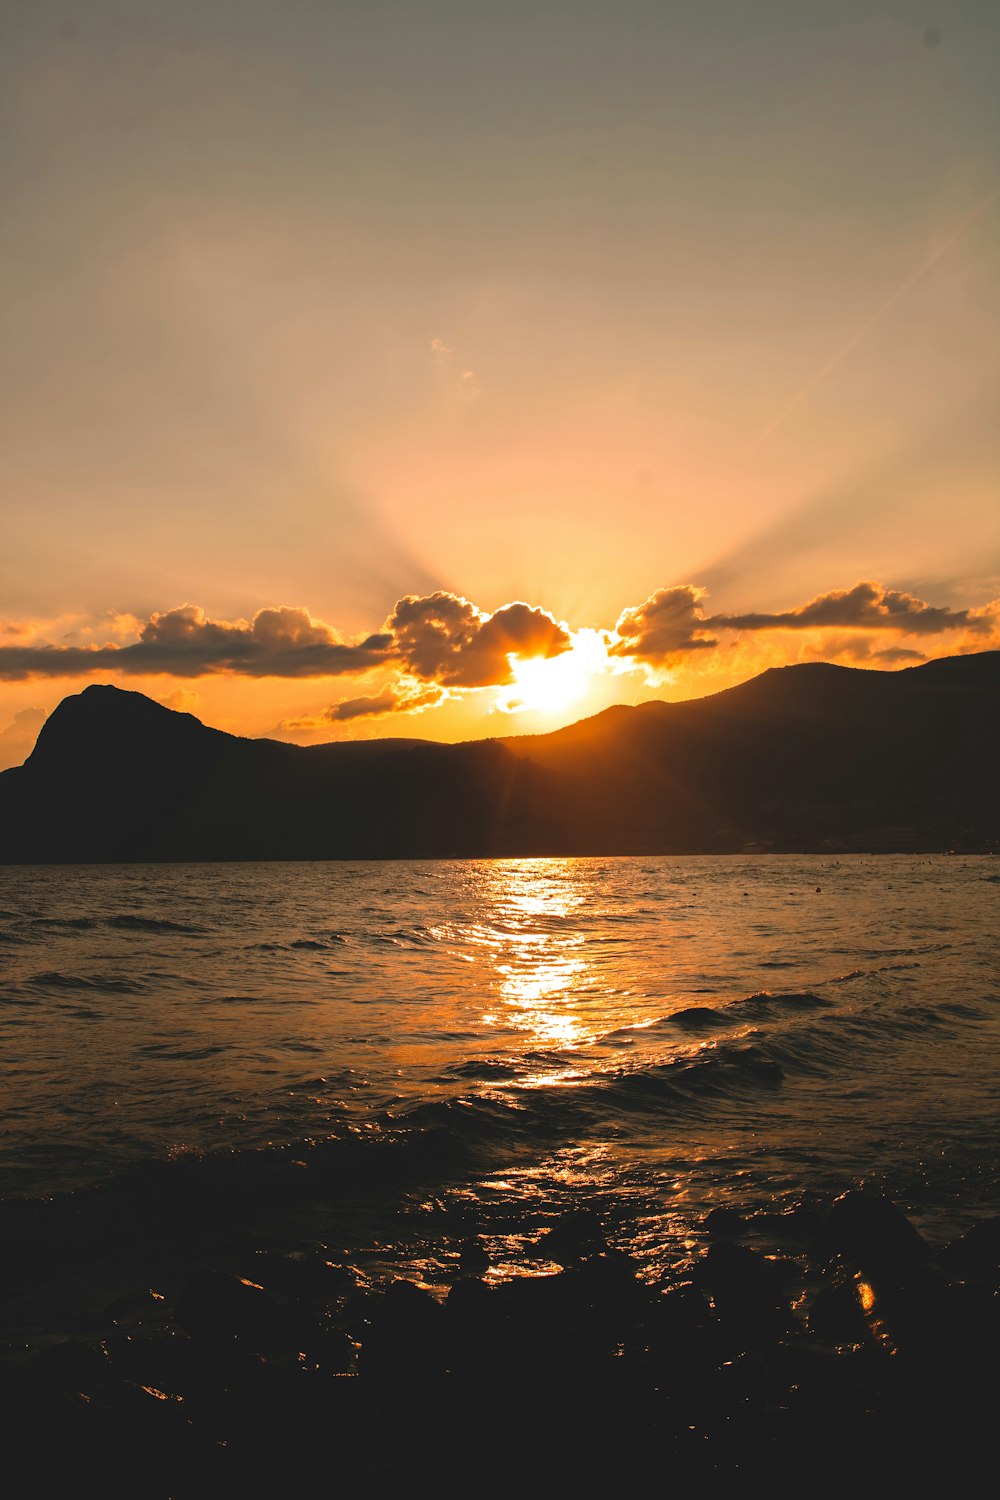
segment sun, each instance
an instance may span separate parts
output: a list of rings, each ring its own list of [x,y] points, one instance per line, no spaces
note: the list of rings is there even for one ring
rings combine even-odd
[[[558,714],[585,696],[593,685],[593,678],[605,663],[605,649],[597,633],[580,631],[575,635],[571,649],[556,656],[509,657],[514,684],[501,697],[498,706],[508,712],[531,711],[541,713]]]

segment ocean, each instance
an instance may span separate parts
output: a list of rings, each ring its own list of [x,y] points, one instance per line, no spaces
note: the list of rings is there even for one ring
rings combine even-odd
[[[268,1231],[279,1243],[328,1242],[373,1269],[444,1280],[471,1233],[499,1278],[544,1267],[539,1235],[565,1208],[588,1202],[650,1277],[681,1255],[712,1206],[776,1211],[865,1182],[892,1196],[933,1242],[945,1240],[994,1207],[1000,1171],[999,873],[990,857],[758,856],[429,862],[8,867],[0,870],[0,1075],[4,1095],[0,1187],[7,1210],[39,1198],[129,1218],[154,1181],[200,1202],[206,1236]]]
[[[9,867],[0,868],[0,1268],[0,1460],[27,1494],[59,1494],[87,1473],[120,1500],[212,1500],[219,1495],[272,1495],[325,1476],[344,1497],[578,1495],[647,1493],[662,1482],[707,1500],[742,1488],[782,1497],[980,1492],[993,1468],[1000,1271],[1000,1046],[997,862],[985,857],[755,857]]]

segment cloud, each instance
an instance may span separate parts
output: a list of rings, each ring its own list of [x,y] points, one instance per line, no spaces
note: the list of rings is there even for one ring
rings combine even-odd
[[[888,589],[874,581],[861,581],[848,590],[833,591],[819,596],[797,609],[779,613],[754,613],[730,616],[717,616],[705,622],[710,628],[748,630],[834,628],[892,629],[907,634],[935,634],[962,628],[985,631],[989,628],[984,617],[980,623],[976,612],[932,606],[910,594]]]
[[[76,633],[80,636],[87,638],[99,635],[110,636],[120,639],[127,639],[136,635],[141,631],[144,621],[130,612],[110,609],[103,612],[98,623],[91,625],[82,625]]]
[[[1000,646],[1000,599],[995,599],[983,606],[974,607],[962,612],[966,617],[968,628],[974,636],[989,636],[994,638],[993,644]],[[980,643],[974,642],[971,649],[984,649]]]
[[[720,632],[750,633],[834,630],[892,632],[901,637],[924,637],[962,631],[966,634],[958,649],[983,649],[1000,628],[1000,606],[996,601],[980,608],[960,610],[931,605],[909,593],[890,589],[867,579],[849,589],[829,591],[799,607],[781,612],[708,615],[704,608],[705,591],[690,584],[656,591],[642,605],[623,611],[609,640],[609,654],[659,666],[679,659],[687,652],[718,646]],[[887,664],[927,659],[924,652],[895,644],[876,649],[871,641],[848,636],[821,642],[827,659],[843,658],[879,660]]]
[[[44,676],[75,677],[110,672],[132,675],[166,675],[192,678],[221,672],[253,677],[311,677],[363,672],[392,660],[392,636],[376,632],[355,645],[343,644],[331,627],[312,618],[306,609],[287,607],[261,609],[250,623],[211,620],[200,607],[187,604],[152,616],[139,628],[139,641],[123,646],[113,642],[89,646],[56,646],[42,642],[25,646],[0,646],[0,679],[13,680]]]
[[[841,635],[822,634],[806,648],[808,659],[841,662],[846,661],[871,663],[879,666],[889,666],[920,663],[928,659],[925,652],[900,645],[886,645],[884,639],[877,636],[849,633]]]
[[[84,645],[0,644],[0,679],[17,680],[33,677],[77,677],[113,673],[191,678],[223,673],[251,677],[308,678],[362,673],[384,666],[403,664],[411,677],[445,686],[478,687],[511,683],[508,653],[524,656],[554,656],[571,647],[570,633],[547,612],[518,601],[489,614],[458,595],[441,591],[425,596],[409,595],[400,600],[382,629],[353,644],[345,644],[329,625],[312,617],[307,609],[287,606],[260,609],[251,622],[213,620],[198,606],[187,604],[153,615],[138,627],[138,640],[126,645],[114,640]],[[14,625],[7,632],[20,641]]]
[[[21,764],[32,751],[40,729],[47,716],[43,709],[32,706],[21,710],[15,714],[12,721],[4,730],[0,731],[0,767],[4,767]]]
[[[508,604],[489,616],[463,597],[440,590],[426,597],[408,596],[400,600],[385,625],[410,675],[421,680],[465,688],[509,685],[513,680],[508,656],[553,657],[571,648],[570,632],[544,610],[519,602]]]
[[[429,343],[435,382],[447,404],[469,405],[481,396],[481,387],[474,369],[458,363],[455,350],[439,337],[433,337]]]
[[[145,621],[110,611],[102,624],[79,626],[57,645],[39,635],[54,628],[15,622],[0,623],[0,679],[163,676],[184,680],[223,675],[248,678],[306,679],[361,675],[381,669],[403,674],[400,680],[450,691],[510,687],[517,680],[510,661],[557,657],[578,647],[588,628],[572,632],[545,609],[515,600],[490,614],[454,591],[401,597],[380,629],[352,643],[301,606],[263,607],[251,620],[219,621],[191,603],[153,614]],[[775,642],[771,655],[794,656],[787,632],[798,632],[807,654],[826,651],[829,659],[879,659],[887,665],[920,658],[930,637],[949,636],[951,650],[972,651],[1000,646],[1000,601],[965,609],[930,604],[914,595],[866,579],[849,588],[827,592],[791,610],[722,615],[706,613],[706,590],[688,583],[657,590],[641,604],[622,610],[614,630],[591,631],[608,653],[590,672],[654,672],[699,658],[707,667],[716,648],[737,646],[743,658],[752,639]],[[413,710],[429,705],[398,685],[393,699],[385,691],[366,698],[346,699],[338,718]]]
[[[411,713],[436,706],[450,696],[445,689],[402,681],[388,684],[376,695],[341,700],[331,705],[319,715],[284,721],[279,728],[288,732],[314,732],[334,723],[394,713]]]
[[[659,590],[648,597],[643,604],[624,610],[617,621],[608,649],[610,656],[638,658],[651,663],[659,664],[690,651],[711,648],[718,644],[716,640],[697,633],[705,630],[708,625],[701,604],[706,592],[695,586],[686,584]]]
[[[200,713],[202,706],[200,693],[196,690],[185,688],[178,688],[162,697],[159,701],[166,707],[178,712],[196,714]]]
[[[328,722],[341,722],[361,717],[377,716],[392,713],[410,713],[438,705],[449,695],[445,690],[434,686],[422,687],[389,684],[378,695],[342,700],[330,706],[323,716]]]

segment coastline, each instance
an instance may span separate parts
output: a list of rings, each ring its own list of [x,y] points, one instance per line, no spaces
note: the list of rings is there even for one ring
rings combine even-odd
[[[49,1334],[6,1345],[0,1381],[8,1424],[4,1468],[29,1471],[40,1494],[66,1470],[99,1473],[104,1494],[173,1497],[271,1493],[317,1469],[343,1495],[466,1494],[605,1494],[654,1483],[699,1496],[730,1494],[735,1483],[762,1486],[775,1495],[875,1494],[904,1487],[914,1495],[978,1484],[993,1468],[991,1425],[997,1392],[994,1351],[1000,1301],[1000,1219],[988,1219],[935,1249],[881,1193],[852,1189],[833,1200],[744,1216],[730,1206],[710,1211],[690,1252],[653,1282],[639,1280],[637,1262],[613,1243],[586,1199],[539,1239],[550,1267],[541,1274],[499,1278],[475,1231],[451,1241],[449,1276],[438,1284],[372,1274],[331,1245],[279,1246],[278,1226],[214,1248],[193,1223],[174,1226],[168,1272],[162,1238],[143,1249],[124,1225],[115,1251],[94,1247],[110,1284],[119,1279],[96,1336]],[[87,1258],[83,1246],[50,1244],[48,1256],[18,1255],[8,1235],[6,1279],[20,1288],[62,1277],[65,1255]],[[144,1274],[155,1259],[166,1279],[150,1287]]]
[[[77,1474],[98,1475],[105,1494],[166,1500],[315,1488],[315,1472],[335,1495],[615,1495],[650,1489],[720,1497],[740,1487],[783,1496],[972,1491],[988,1487],[998,1294],[995,1019],[995,877],[985,859],[797,861],[761,855],[714,861],[332,870],[40,871],[6,881],[7,1197],[0,1204],[3,1459],[31,1493],[57,1493]],[[863,1174],[868,1194],[888,1193],[914,1227],[877,1199],[868,1242],[829,1223]]]

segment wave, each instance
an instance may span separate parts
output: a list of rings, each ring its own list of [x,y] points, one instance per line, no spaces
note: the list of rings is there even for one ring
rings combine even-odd
[[[196,925],[149,917],[137,914],[123,914],[106,918],[106,925],[115,929],[153,933],[173,933],[185,935],[207,935],[211,929]]]
[[[783,1019],[817,1010],[834,1009],[836,1002],[812,991],[794,992],[760,991],[725,1003],[718,1007],[706,1006],[689,1006],[670,1013],[650,1023],[622,1028],[606,1034],[600,1039],[603,1044],[625,1044],[652,1033],[665,1032],[672,1028],[693,1033],[719,1031],[753,1020],[769,1018]]]
[[[138,976],[127,977],[119,975],[88,975],[69,974],[58,971],[46,971],[32,976],[25,982],[37,988],[64,990],[79,990],[121,993],[137,993],[146,987]]]
[[[767,991],[762,991],[728,1003],[725,1009],[741,1019],[762,1017],[793,1012],[806,1012],[834,1007],[836,1002],[812,991],[774,993]]]
[[[437,946],[439,942],[437,935],[429,928],[419,924],[413,927],[386,930],[380,929],[372,929],[361,934],[363,940],[378,945],[399,947],[420,948]]]
[[[687,1031],[700,1031],[724,1028],[729,1024],[726,1017],[712,1007],[694,1006],[675,1012],[658,1023],[674,1026]]]
[[[449,1077],[477,1081],[515,1080],[522,1075],[523,1069],[516,1062],[499,1059],[484,1058],[467,1061],[456,1065],[449,1070]]]
[[[41,1198],[0,1201],[0,1238],[13,1256],[55,1243],[114,1244],[124,1233],[168,1233],[174,1226],[224,1230],[286,1201],[337,1202],[346,1214],[353,1196],[362,1205],[375,1192],[421,1190],[544,1155],[567,1144],[645,1138],[666,1148],[689,1135],[685,1121],[707,1117],[744,1121],[760,1099],[785,1093],[800,1079],[843,1076],[862,1086],[857,1060],[878,1062],[896,1043],[963,1029],[991,1013],[973,998],[884,1009],[877,1001],[859,1010],[841,1011],[825,996],[807,991],[784,994],[759,993],[718,1007],[693,1007],[653,1024],[664,1039],[673,1027],[721,1031],[725,1025],[750,1019],[762,1025],[736,1036],[711,1035],[691,1054],[594,1070],[573,1053],[537,1051],[514,1058],[482,1057],[458,1061],[434,1086],[450,1086],[444,1093],[360,1114],[360,1097],[373,1083],[351,1069],[304,1078],[281,1092],[304,1101],[285,1117],[290,1139],[268,1147],[148,1159],[119,1170],[99,1184]],[[158,1042],[142,1048],[152,1058],[211,1058],[226,1049]],[[324,1111],[324,1138],[305,1133],[303,1113],[318,1096]],[[250,997],[233,995],[227,1003],[257,1003]]]
[[[143,915],[138,913],[122,913],[108,916],[64,917],[34,917],[28,922],[31,928],[46,931],[50,930],[71,932],[92,931],[104,927],[113,929],[157,934],[205,935],[212,930],[202,926]]]
[[[722,1094],[735,1099],[762,1088],[781,1087],[781,1070],[755,1046],[740,1046],[691,1062],[592,1076],[568,1084],[529,1088],[504,1078],[505,1066],[479,1065],[495,1087],[388,1108],[360,1123],[352,1123],[347,1106],[325,1139],[300,1138],[270,1147],[151,1158],[129,1164],[95,1185],[55,1193],[44,1199],[9,1198],[0,1202],[0,1236],[10,1257],[33,1255],[55,1243],[74,1248],[119,1244],[126,1234],[166,1233],[195,1226],[204,1234],[230,1228],[241,1215],[254,1218],[284,1202],[337,1200],[342,1209],[353,1196],[366,1201],[373,1190],[406,1189],[431,1181],[438,1184],[529,1156],[606,1128],[618,1117],[647,1115],[662,1119],[665,1111],[688,1111]],[[331,1087],[356,1090],[366,1082],[350,1072],[302,1081],[297,1091],[327,1095]],[[161,1057],[208,1057],[222,1048],[181,1049],[154,1042],[142,1050]]]
[[[349,942],[349,938],[344,934],[335,931],[325,934],[322,938],[302,937],[286,942],[265,941],[248,945],[247,951],[262,952],[317,951],[328,951]]]
[[[210,1044],[197,1047],[183,1048],[164,1042],[150,1042],[139,1045],[136,1051],[155,1060],[161,1059],[176,1060],[201,1060],[218,1055],[231,1049],[228,1043]]]

